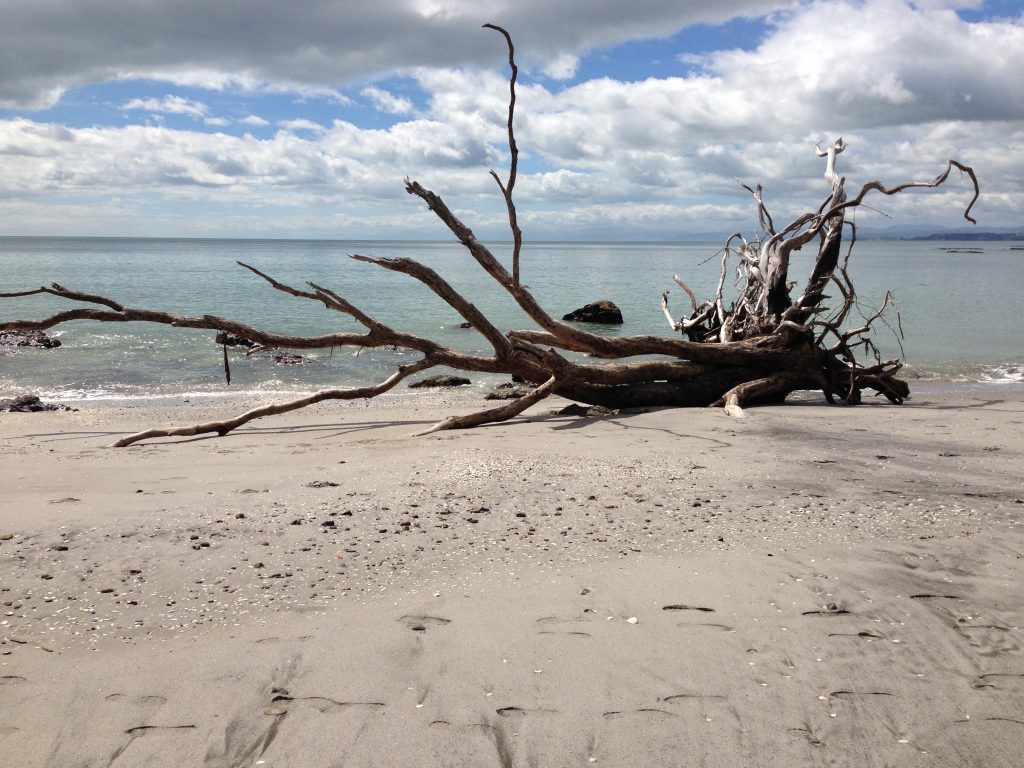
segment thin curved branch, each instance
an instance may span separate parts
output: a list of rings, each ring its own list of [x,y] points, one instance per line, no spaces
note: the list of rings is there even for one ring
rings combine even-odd
[[[499,357],[508,356],[512,350],[512,345],[506,337],[477,307],[462,296],[434,270],[412,259],[404,258],[380,258],[354,254],[350,257],[355,260],[376,265],[388,270],[409,275],[423,283],[458,312],[473,328],[481,333],[490,343]]]
[[[183,437],[215,433],[220,437],[253,420],[296,410],[327,400],[342,400],[371,398],[390,390],[403,379],[418,372],[434,367],[435,363],[426,358],[417,362],[401,366],[390,378],[376,385],[358,388],[321,390],[311,395],[286,402],[267,405],[256,408],[229,419],[176,428],[152,429],[126,436],[113,443],[110,447],[125,447],[140,441],[162,437],[182,436]]]
[[[517,213],[513,198],[513,192],[517,177],[518,155],[518,148],[514,133],[514,116],[516,100],[515,88],[518,74],[518,68],[515,61],[515,50],[511,36],[504,28],[487,22],[483,27],[497,31],[505,38],[508,50],[508,61],[510,69],[509,88],[510,92],[507,123],[508,139],[510,154],[510,169],[507,183],[503,184],[495,171],[490,172],[501,190],[505,200],[510,226],[513,236],[513,290],[518,291],[520,287],[520,254],[522,246],[522,235],[517,219]]]
[[[698,303],[695,294],[685,282],[677,274],[673,276],[673,281],[682,288],[689,298],[694,313],[698,312]]]
[[[945,169],[936,177],[929,181],[910,181],[888,187],[879,181],[867,182],[861,189],[857,196],[835,206],[824,214],[827,219],[843,209],[859,206],[867,194],[872,191],[877,191],[889,197],[909,188],[936,188],[945,182],[954,167],[969,177],[973,183],[974,193],[963,214],[964,218],[973,224],[977,224],[977,220],[970,216],[970,212],[980,196],[980,186],[973,168],[951,159],[947,161]]]
[[[72,291],[54,282],[51,287],[42,287],[32,290],[10,293],[0,293],[0,298],[11,298],[42,294],[48,294],[73,300],[103,305],[120,312],[124,306],[106,297]]]
[[[293,296],[314,300],[322,303],[328,308],[350,316],[372,331],[377,330],[388,332],[394,332],[341,297],[337,293],[311,282],[306,283],[315,290],[312,292],[301,290],[280,282],[258,269],[244,262],[236,261],[237,264],[261,277],[275,289]]]
[[[423,432],[416,434],[420,436],[443,430],[470,428],[484,424],[505,421],[518,415],[536,403],[550,395],[556,386],[556,378],[552,376],[525,396],[512,401],[505,405],[499,407],[461,416],[450,416]]]

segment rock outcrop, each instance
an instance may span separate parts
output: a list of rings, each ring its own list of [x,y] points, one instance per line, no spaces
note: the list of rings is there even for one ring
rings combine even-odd
[[[563,320],[568,321],[601,324],[620,324],[624,322],[620,309],[612,302],[608,300],[600,300],[586,305],[563,316]]]

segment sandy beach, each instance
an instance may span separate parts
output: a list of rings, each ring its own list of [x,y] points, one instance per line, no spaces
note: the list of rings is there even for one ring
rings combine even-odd
[[[740,421],[713,410],[660,410],[595,419],[551,414],[563,401],[544,403],[511,423],[417,438],[410,436],[452,411],[474,411],[483,401],[398,398],[371,404],[328,405],[255,423],[222,438],[174,438],[111,450],[114,438],[143,428],[191,423],[234,408],[190,403],[164,408],[83,407],[76,413],[0,414],[0,756],[11,767],[315,766],[1024,766],[1024,392],[995,385],[981,394],[918,395],[903,406],[830,407],[814,402],[753,409]]]

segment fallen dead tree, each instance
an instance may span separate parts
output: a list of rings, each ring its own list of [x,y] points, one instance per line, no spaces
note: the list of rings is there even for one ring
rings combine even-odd
[[[672,316],[666,291],[660,305],[675,336],[602,337],[555,319],[536,301],[519,277],[523,240],[513,196],[517,178],[518,150],[514,129],[517,71],[513,41],[503,28],[485,24],[505,37],[510,68],[508,117],[509,173],[505,179],[490,171],[504,199],[513,240],[510,272],[434,192],[407,178],[405,191],[423,201],[499,286],[509,294],[540,330],[501,330],[430,267],[411,259],[351,255],[355,260],[403,274],[425,284],[488,341],[491,354],[468,354],[393,328],[366,313],[332,290],[311,281],[299,289],[282,283],[249,264],[238,263],[284,294],[320,303],[357,321],[366,331],[308,336],[282,335],[214,315],[191,316],[126,306],[108,297],[82,293],[57,284],[0,297],[47,294],[90,306],[64,310],[42,320],[18,320],[0,323],[0,331],[41,331],[70,321],[142,322],[225,332],[266,348],[396,347],[421,353],[417,361],[399,366],[387,380],[364,387],[323,390],[295,400],[261,406],[233,418],[177,428],[153,429],[119,439],[116,447],[151,438],[212,433],[223,435],[254,419],[296,410],[321,401],[368,398],[387,392],[409,376],[439,366],[468,371],[516,375],[532,385],[529,394],[499,407],[445,419],[426,431],[457,429],[510,419],[551,394],[610,408],[657,406],[722,406],[729,415],[743,416],[743,406],[782,401],[794,390],[821,390],[830,403],[858,404],[866,388],[899,405],[909,394],[907,383],[897,377],[902,362],[881,359],[868,334],[892,301],[887,295],[880,309],[852,328],[849,321],[858,299],[847,269],[856,232],[846,213],[862,205],[868,194],[894,195],[912,188],[941,186],[955,168],[971,179],[974,193],[963,215],[967,220],[980,190],[973,169],[951,159],[935,179],[888,185],[872,180],[851,197],[835,169],[837,157],[845,148],[842,138],[817,153],[824,158],[830,190],[823,203],[784,226],[777,228],[762,198],[762,189],[746,187],[753,197],[762,234],[752,241],[733,234],[722,249],[716,294],[701,302],[680,276],[674,278],[689,299],[691,312],[677,320]],[[794,298],[789,271],[792,254],[812,243],[818,252],[805,286]],[[837,306],[826,307],[831,288],[838,293]]]

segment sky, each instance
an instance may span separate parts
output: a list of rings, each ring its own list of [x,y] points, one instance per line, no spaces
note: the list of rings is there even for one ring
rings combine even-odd
[[[828,191],[815,146],[842,137],[848,146],[837,164],[851,191],[874,179],[888,184],[935,177],[951,157],[975,167],[984,191],[975,211],[979,230],[1024,230],[1024,0],[716,0],[373,0],[0,0],[0,235],[405,239],[448,239],[447,229],[403,188],[407,176],[435,191],[483,239],[509,238],[503,201],[489,170],[507,175],[508,60],[504,40],[482,23],[500,24],[513,35],[520,72],[515,123],[520,156],[515,198],[525,238],[529,239],[723,240],[735,231],[757,236],[755,208],[740,183],[763,185],[765,202],[777,223],[818,207]],[[961,216],[972,190],[956,173],[944,188],[871,198],[854,216],[862,232],[882,234],[969,228]]]

